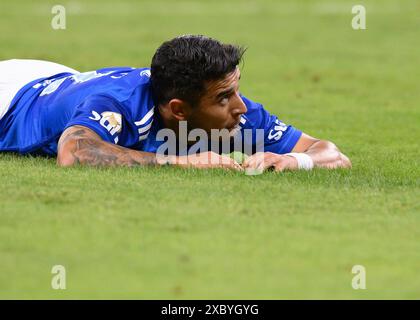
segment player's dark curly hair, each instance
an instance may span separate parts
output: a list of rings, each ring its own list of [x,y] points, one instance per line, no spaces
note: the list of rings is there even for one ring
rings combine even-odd
[[[200,35],[184,35],[165,42],[159,47],[152,58],[151,69],[151,82],[154,99],[157,105],[166,103],[175,98],[181,99],[187,102],[192,106],[197,106],[205,92],[205,85],[207,81],[223,79],[228,74],[235,70],[236,66],[241,62],[245,48],[229,44],[224,44],[214,39]]]

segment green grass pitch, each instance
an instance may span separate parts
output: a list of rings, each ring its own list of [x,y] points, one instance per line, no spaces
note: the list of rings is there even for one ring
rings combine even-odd
[[[353,170],[271,173],[254,176],[216,170],[207,171],[141,168],[127,169],[57,168],[53,159],[0,155],[0,298],[89,298],[190,299],[233,298],[256,299],[315,298],[360,299],[420,299],[420,208],[419,204],[420,70],[420,6],[418,1],[295,1],[118,1],[62,1],[67,10],[66,30],[53,30],[50,26],[54,1],[0,1],[0,59],[25,58],[52,60],[83,71],[109,66],[148,66],[156,47],[166,39],[185,33],[204,34],[229,42],[246,45],[248,49],[242,69],[241,92],[260,103],[283,120],[316,137],[333,140],[353,161]],[[354,31],[351,27],[351,6],[362,3],[367,9],[367,30]],[[52,265],[63,265],[66,269],[66,290],[52,290]],[[352,289],[352,267],[358,263],[366,268],[366,290]]]

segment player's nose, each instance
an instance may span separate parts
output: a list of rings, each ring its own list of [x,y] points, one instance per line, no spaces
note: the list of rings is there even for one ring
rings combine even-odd
[[[239,116],[247,112],[247,108],[241,97],[240,98],[239,94],[236,94],[235,100],[235,104],[233,110],[234,117],[235,116]]]

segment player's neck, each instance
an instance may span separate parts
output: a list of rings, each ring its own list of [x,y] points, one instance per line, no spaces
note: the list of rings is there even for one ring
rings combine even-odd
[[[180,123],[178,119],[176,119],[168,109],[160,106],[158,109],[159,111],[160,118],[164,128],[172,130],[175,134],[177,139],[183,139],[189,145],[191,145],[195,143],[195,141],[188,141],[188,136],[189,132],[187,128],[185,126],[182,130],[180,127]]]
[[[172,113],[166,108],[159,106],[158,108],[159,112],[163,125],[163,127],[174,131],[177,137],[179,136],[179,121],[173,117]]]

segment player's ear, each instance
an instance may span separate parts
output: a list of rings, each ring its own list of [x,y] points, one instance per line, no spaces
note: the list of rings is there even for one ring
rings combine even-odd
[[[168,103],[170,109],[174,117],[179,121],[186,121],[191,113],[191,109],[190,105],[186,102],[182,100],[178,99],[171,99]]]

